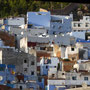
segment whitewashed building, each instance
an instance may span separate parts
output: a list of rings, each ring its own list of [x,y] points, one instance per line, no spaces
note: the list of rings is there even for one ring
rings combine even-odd
[[[84,31],[90,30],[90,16],[83,16],[83,19],[80,19],[80,21],[73,21],[72,24],[72,30],[77,30],[75,31],[83,30],[81,31],[86,30]]]
[[[49,59],[42,58],[40,62],[40,67],[41,75],[48,75],[48,70],[51,68],[56,68],[57,69],[59,61],[60,60],[56,57],[52,57]]]
[[[85,39],[85,34],[86,32],[90,32],[90,16],[83,16],[83,19],[80,19],[80,21],[72,21],[72,32],[70,33],[72,37],[73,36],[77,38]]]
[[[15,17],[13,18],[9,18],[4,20],[4,24],[6,25],[13,26],[18,26],[26,24],[25,23],[24,18],[22,17]]]
[[[54,77],[56,76],[53,74],[52,75],[48,77],[48,87],[47,85],[48,89],[49,90],[53,90],[57,89],[62,90],[66,90],[66,88],[70,87],[68,88],[73,87],[82,86],[84,84],[88,85],[89,87],[90,83],[90,72],[77,72],[79,73],[75,72],[68,72],[66,73],[62,72],[60,73],[59,71],[59,75],[63,77],[61,78]],[[57,71],[56,75],[58,73]]]

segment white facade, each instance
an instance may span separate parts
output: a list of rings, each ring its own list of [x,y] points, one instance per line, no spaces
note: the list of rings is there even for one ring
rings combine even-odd
[[[45,74],[43,73],[46,72],[44,73],[48,72],[49,69],[50,68],[55,68],[56,69],[58,65],[59,61],[59,59],[55,57],[52,57],[48,60],[50,60],[50,63],[45,63],[45,59],[43,57],[40,62],[41,75]],[[47,66],[48,68],[48,69],[46,68]],[[54,70],[55,69],[53,69],[53,70]]]
[[[16,83],[14,87],[14,88],[18,88],[22,90],[23,90],[27,89],[27,85],[24,83]]]
[[[18,26],[26,24],[25,23],[24,18],[22,17],[17,17],[13,18],[9,18],[4,21],[4,24],[11,26]]]
[[[90,16],[84,16],[82,17],[84,18],[79,21],[73,21],[72,24],[72,30],[81,30],[82,31],[83,30],[88,31],[86,30],[90,30]]]
[[[27,39],[27,37],[23,36],[23,32],[22,35],[16,35],[15,40],[16,38],[16,43],[15,44],[17,49],[25,52],[26,54],[28,52]]]
[[[66,85],[82,85],[83,83],[87,83],[85,84],[90,85],[90,74],[89,76],[90,73],[89,72],[85,73],[84,71],[84,73],[80,72],[79,73],[73,72],[71,73],[67,73],[66,78]],[[87,77],[87,78],[86,79],[86,77]]]
[[[2,19],[0,19],[0,25],[3,25],[4,24],[4,20]]]
[[[65,74],[66,79],[62,79],[58,78],[54,79],[56,78],[52,78],[48,79],[48,86],[52,85],[57,86],[57,85],[60,86],[66,85],[69,86],[74,86],[81,85],[82,86],[85,82],[86,85],[90,85],[90,73],[86,73],[86,75],[84,71],[84,73],[77,72],[79,73],[73,72],[69,72]],[[48,89],[49,90],[49,86]]]
[[[79,52],[79,48],[75,46],[66,46],[68,47],[61,46],[60,48],[61,54],[61,58],[66,59],[68,59],[68,55],[72,55],[80,53]]]
[[[70,35],[75,37],[78,38],[86,40],[85,39],[85,34],[87,31],[90,32],[90,16],[83,16],[83,19],[80,19],[80,21],[72,21],[72,33],[71,31]]]
[[[51,62],[51,63],[47,65],[49,66],[57,66],[58,62],[59,64],[59,59],[56,57],[52,57],[50,58]],[[44,64],[44,60],[46,59],[42,58],[41,62],[40,60],[40,65],[45,65],[47,64]]]
[[[49,33],[53,34],[57,34],[62,33],[71,32],[71,23],[73,19],[73,17],[71,13],[70,16],[65,16],[55,15],[51,15],[51,18],[50,29]]]
[[[2,64],[2,50],[0,48],[0,64]]]
[[[27,41],[27,37],[22,37],[24,38],[20,39],[20,49],[21,51],[25,51],[27,53],[28,52]]]

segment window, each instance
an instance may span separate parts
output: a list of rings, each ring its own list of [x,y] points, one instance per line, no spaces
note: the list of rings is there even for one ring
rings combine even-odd
[[[46,69],[48,69],[48,66],[46,66]]]
[[[76,32],[76,30],[73,31]]]
[[[62,75],[65,75],[63,72]]]
[[[5,67],[0,67],[0,71],[5,71]]]
[[[22,90],[22,86],[20,86],[20,90]]]
[[[34,71],[31,71],[31,75],[34,75]]]
[[[34,65],[34,61],[33,62],[32,60],[31,65]]]
[[[46,47],[40,47],[40,50],[46,50]]]
[[[87,81],[88,81],[88,77],[84,77],[84,80]]]
[[[47,47],[47,51],[53,51],[53,47]]]
[[[88,27],[88,23],[86,23],[85,27]]]
[[[33,25],[32,24],[28,24],[28,28],[31,28]]]
[[[76,27],[76,23],[74,23],[74,27]]]
[[[61,26],[59,26],[58,29],[61,29]]]
[[[62,23],[62,20],[51,20],[51,22],[57,22]]]
[[[71,51],[74,51],[74,48],[71,48]]]
[[[56,68],[56,66],[53,67]]]
[[[88,20],[88,18],[85,19]]]
[[[27,68],[24,68],[24,72],[27,72]]]
[[[72,80],[76,80],[76,76],[74,76],[73,75]]]
[[[27,60],[24,60],[24,63],[27,63]]]
[[[72,57],[72,60],[75,60],[75,57]]]
[[[51,26],[54,28],[55,28],[55,25]]]
[[[78,27],[80,27],[81,26],[79,22]]]
[[[53,32],[54,36],[56,32],[54,30]]]
[[[47,64],[51,64],[51,59],[47,59]]]
[[[37,13],[37,15],[43,15],[41,13]]]
[[[52,74],[52,77],[56,76],[54,75],[56,74]]]

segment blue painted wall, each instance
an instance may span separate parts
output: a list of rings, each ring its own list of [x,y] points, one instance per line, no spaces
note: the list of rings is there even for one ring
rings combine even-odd
[[[0,76],[4,77],[3,78],[0,82],[0,84],[4,84],[6,80],[12,81],[15,80],[15,74],[16,70],[14,65],[10,65],[0,64]]]
[[[33,24],[35,26],[39,26],[50,27],[50,21],[51,17],[50,16],[50,12],[27,12],[27,24]]]

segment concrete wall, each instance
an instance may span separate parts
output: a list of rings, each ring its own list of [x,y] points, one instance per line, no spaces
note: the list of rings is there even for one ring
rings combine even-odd
[[[16,66],[16,72],[24,73],[25,74],[31,75],[31,71],[34,71],[34,76],[36,76],[37,75],[36,70],[37,72],[36,65],[36,57],[27,53],[21,52],[16,51],[18,52],[15,51],[15,50],[8,48],[4,49],[6,48],[3,48],[2,53],[3,54],[2,57],[2,63],[5,64],[11,64]],[[34,61],[34,65],[31,65],[31,62]],[[27,69],[26,73],[25,73],[24,69],[25,70],[26,67]],[[26,60],[26,63],[24,63],[24,60]]]

